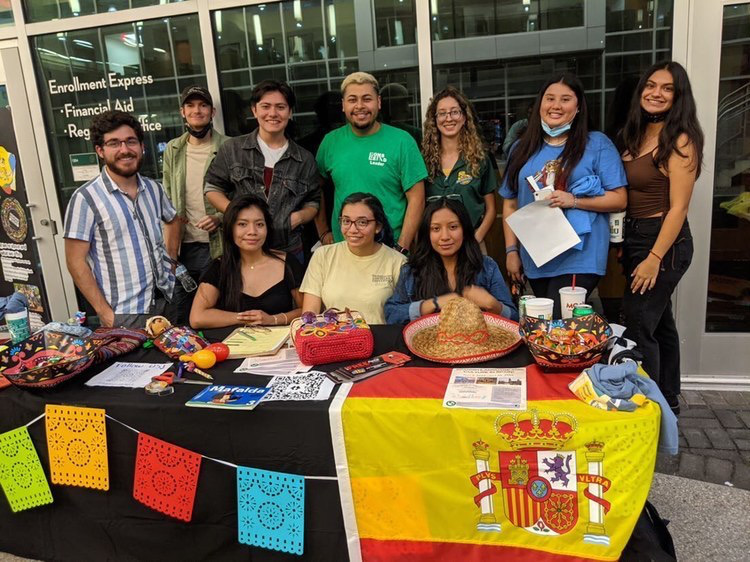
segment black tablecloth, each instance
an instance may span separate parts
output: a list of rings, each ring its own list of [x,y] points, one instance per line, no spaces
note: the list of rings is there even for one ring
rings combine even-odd
[[[52,486],[53,504],[13,514],[7,502],[0,502],[0,551],[46,560],[261,560],[300,559],[300,557],[243,545],[237,541],[236,477],[234,468],[203,459],[191,523],[183,523],[148,508],[132,498],[132,492],[137,434],[108,419],[107,424],[110,488],[107,492],[68,486]],[[204,455],[244,466],[311,476],[336,477],[328,413],[331,400],[314,402],[268,402],[249,412],[184,407],[185,402],[205,387],[178,383],[172,396],[150,396],[140,389],[87,387],[83,384],[111,361],[49,390],[29,391],[13,387],[0,392],[0,433],[19,427],[43,413],[46,403],[103,408],[112,417],[150,435]],[[344,560],[348,559],[337,481],[306,480],[304,556],[305,560]],[[266,386],[269,377],[232,373],[241,360],[229,360],[210,369],[216,383]],[[394,350],[408,353],[401,337],[401,327],[373,326],[376,354]],[[43,419],[29,428],[47,476],[50,471]],[[488,363],[492,366],[525,366],[533,361],[524,345],[509,355]],[[166,362],[168,358],[156,349],[140,349],[117,359],[135,362]],[[206,331],[208,340],[219,341],[229,330]],[[416,359],[409,366],[429,366],[434,364]],[[338,364],[323,366],[324,370],[335,368]]]

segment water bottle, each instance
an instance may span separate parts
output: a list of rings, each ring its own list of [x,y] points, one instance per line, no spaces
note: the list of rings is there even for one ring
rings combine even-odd
[[[197,289],[197,285],[194,279],[192,278],[187,269],[183,264],[178,264],[175,270],[175,276],[180,282],[182,286],[186,293],[191,293]]]

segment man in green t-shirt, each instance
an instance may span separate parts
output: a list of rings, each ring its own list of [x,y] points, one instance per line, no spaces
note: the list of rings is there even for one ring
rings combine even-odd
[[[356,192],[372,193],[381,201],[397,241],[396,249],[405,253],[414,239],[424,206],[424,181],[428,173],[415,140],[405,131],[376,121],[381,105],[378,82],[371,74],[356,72],[346,77],[341,86],[343,111],[349,124],[330,132],[325,136],[319,148],[316,159],[321,177],[332,180],[334,187],[332,238],[337,242],[344,239],[337,221],[343,200],[349,195]],[[323,243],[330,243],[331,238],[322,207],[317,222]]]

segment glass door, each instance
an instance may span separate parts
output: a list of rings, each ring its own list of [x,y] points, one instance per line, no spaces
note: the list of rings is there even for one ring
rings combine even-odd
[[[691,35],[686,58],[706,139],[703,172],[696,185],[689,215],[696,250],[693,263],[678,290],[677,303],[679,332],[683,340],[683,369],[689,386],[691,380],[703,384],[742,387],[750,384],[750,35],[750,0],[726,0],[721,2],[691,2],[689,18]]]
[[[722,39],[718,96],[715,160],[713,172],[714,185],[711,221],[711,236],[705,329],[707,333],[748,333],[750,329],[750,229],[750,3],[724,5],[722,19]]]
[[[69,317],[63,290],[63,284],[54,235],[63,227],[50,218],[38,158],[18,50],[12,43],[6,46],[0,43],[0,296],[20,292],[26,295],[32,328],[37,328],[54,318],[61,319]]]

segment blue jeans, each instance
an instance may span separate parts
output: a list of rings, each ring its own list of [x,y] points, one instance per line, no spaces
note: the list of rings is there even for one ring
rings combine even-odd
[[[626,329],[625,336],[636,342],[644,357],[642,366],[652,379],[656,381],[670,406],[676,406],[680,388],[680,359],[679,338],[672,312],[671,297],[678,283],[690,265],[693,253],[693,240],[686,220],[673,245],[663,257],[655,286],[641,295],[630,291],[631,275],[635,269],[649,254],[661,228],[662,217],[640,219],[625,219],[625,238],[623,246],[623,264],[628,284],[625,291],[623,306]]]
[[[196,282],[199,283],[200,278],[211,263],[210,247],[208,243],[191,242],[181,244],[180,254],[178,258],[179,263],[183,264]],[[172,302],[170,308],[172,313],[167,316],[174,325],[188,325],[190,312],[196,292],[188,293],[185,292],[179,280],[177,280],[174,291]]]

